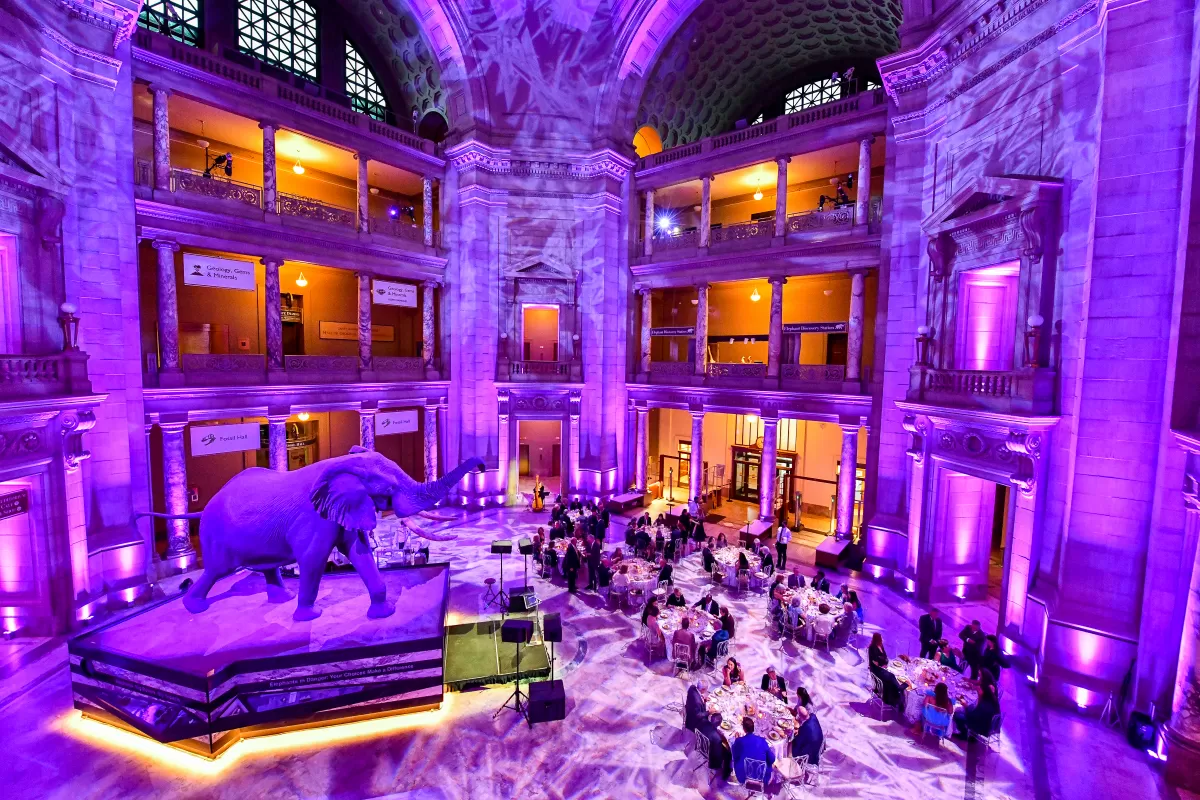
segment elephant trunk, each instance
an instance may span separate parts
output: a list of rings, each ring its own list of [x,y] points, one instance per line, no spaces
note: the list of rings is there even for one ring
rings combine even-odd
[[[464,476],[473,469],[484,470],[484,462],[478,458],[471,458],[462,463],[438,480],[420,484],[413,493],[413,513],[430,509],[446,497],[453,488],[458,485]],[[398,514],[401,509],[397,508]]]

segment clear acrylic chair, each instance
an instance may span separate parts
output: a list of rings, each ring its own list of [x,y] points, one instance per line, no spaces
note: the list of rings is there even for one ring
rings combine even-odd
[[[870,675],[872,683],[872,693],[869,699],[869,706],[878,709],[879,716],[879,720],[882,721],[884,711],[887,705],[884,701],[884,687],[880,678],[872,673]]]
[[[681,643],[677,643],[673,645],[673,657],[675,672],[675,676],[680,677],[687,678],[691,669],[692,659],[692,652],[689,645]]]
[[[972,731],[968,731],[968,737],[972,740],[982,743],[990,750],[994,747],[998,749],[1001,741],[1001,731],[1005,714],[1001,713],[994,716],[992,722],[990,731],[986,735],[977,733]]]
[[[765,793],[768,777],[768,766],[765,761],[753,759],[744,759],[745,779],[742,784],[749,796]]]
[[[710,772],[710,776],[715,775],[715,771],[710,765],[710,760],[711,744],[709,739],[699,731],[695,731],[694,736],[695,748],[694,752],[701,756],[700,762],[694,767],[693,772],[703,766],[708,768]]]
[[[802,797],[805,793],[805,782],[808,765],[808,755],[804,755],[797,757],[777,758],[774,768],[781,781],[784,794],[789,798]]]

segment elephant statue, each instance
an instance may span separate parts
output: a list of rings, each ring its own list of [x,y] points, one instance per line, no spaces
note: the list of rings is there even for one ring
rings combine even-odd
[[[199,516],[204,570],[182,601],[192,614],[208,609],[207,595],[217,580],[242,567],[264,573],[271,603],[289,600],[278,569],[293,562],[299,566],[299,587],[295,621],[313,620],[321,614],[314,606],[326,562],[335,547],[350,560],[365,584],[371,600],[367,616],[378,619],[394,614],[394,603],[388,604],[384,582],[372,556],[367,534],[376,528],[377,512],[390,509],[401,518],[428,512],[472,469],[483,471],[483,462],[478,457],[466,460],[439,480],[423,483],[414,481],[396,463],[378,453],[355,446],[348,455],[325,460],[288,473],[254,467],[236,475],[216,493]]]

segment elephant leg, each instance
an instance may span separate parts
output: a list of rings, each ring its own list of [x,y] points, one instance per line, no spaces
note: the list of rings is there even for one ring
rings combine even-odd
[[[273,603],[281,603],[286,602],[291,599],[292,595],[286,589],[283,584],[279,568],[264,570],[263,573],[267,586],[266,587],[268,602]]]
[[[200,576],[189,589],[183,599],[183,604],[190,613],[197,614],[206,610],[209,606],[207,595],[217,580],[229,572],[222,572],[209,568],[205,568]]]
[[[312,564],[301,561],[299,565],[299,586],[297,607],[293,615],[294,621],[309,621],[315,619],[321,615],[321,611],[314,607],[321,577],[323,573],[324,561]]]
[[[382,618],[390,616],[395,612],[395,605],[387,603],[386,586],[368,547],[361,538],[357,538],[350,544],[348,557],[366,586],[368,590],[371,602],[368,612],[368,618]]]

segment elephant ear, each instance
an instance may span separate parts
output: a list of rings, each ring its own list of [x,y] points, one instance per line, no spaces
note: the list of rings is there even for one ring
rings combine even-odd
[[[348,450],[349,454],[355,454],[371,452],[369,449],[364,447],[360,445],[354,445]]]
[[[352,474],[335,471],[320,478],[314,487],[310,497],[313,506],[320,516],[336,523],[348,530],[374,530],[376,526],[376,511],[374,503],[364,484]]]

